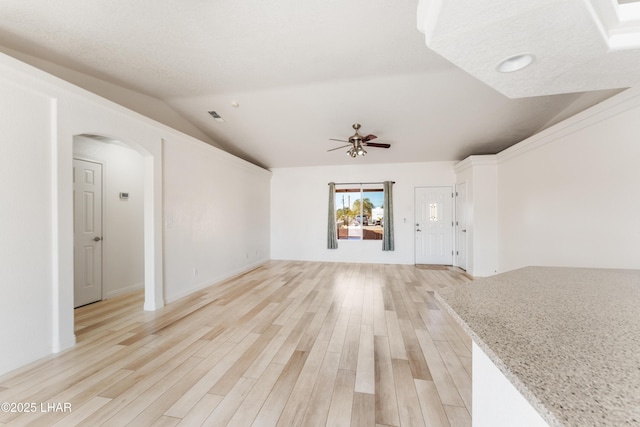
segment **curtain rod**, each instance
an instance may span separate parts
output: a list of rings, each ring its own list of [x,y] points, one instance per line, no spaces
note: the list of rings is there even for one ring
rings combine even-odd
[[[373,184],[384,184],[384,182],[346,182],[340,183],[336,182],[335,185],[354,185]],[[392,184],[395,184],[395,181],[391,181]],[[329,186],[332,183],[328,183]]]

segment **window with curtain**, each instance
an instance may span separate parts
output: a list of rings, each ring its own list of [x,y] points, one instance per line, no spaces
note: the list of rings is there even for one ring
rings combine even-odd
[[[335,184],[335,199],[334,204],[337,236],[338,240],[383,240],[384,217],[385,213],[384,204],[384,190],[382,184],[353,184],[343,185]]]

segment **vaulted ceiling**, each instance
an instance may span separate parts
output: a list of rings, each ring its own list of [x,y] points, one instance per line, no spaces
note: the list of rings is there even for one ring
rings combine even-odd
[[[483,32],[457,32],[452,9],[434,8],[440,1],[421,1],[422,17],[418,16],[417,0],[328,0],[319,2],[238,0],[138,0],[134,1],[64,0],[45,2],[34,0],[3,0],[0,4],[0,50],[171,125],[178,117],[193,126],[197,137],[266,168],[344,164],[460,160],[469,155],[496,153],[612,95],[628,81],[594,85],[600,76],[593,76],[592,83],[568,89],[574,93],[545,92],[543,97],[530,90],[524,98],[510,98],[488,85],[496,83],[469,68],[463,59],[473,57],[474,68],[478,60],[477,42]],[[370,148],[366,157],[350,158],[345,150],[326,151],[341,145],[328,138],[345,139],[353,133],[352,123],[362,123],[361,133],[378,135],[377,142],[391,143],[390,149]],[[505,15],[491,10],[493,2],[460,1],[475,5],[477,18]],[[565,8],[544,4],[555,20],[572,25]],[[438,23],[457,36],[445,43],[436,33]],[[428,20],[426,41],[454,62],[449,61],[425,44],[425,24]],[[490,45],[479,52],[493,62]],[[207,112],[215,110],[225,122],[215,121]],[[129,102],[122,102],[122,90],[116,95],[117,86],[126,91]],[[531,2],[511,1],[514,6]],[[470,22],[467,14],[459,25]],[[521,31],[532,31],[523,23]],[[485,4],[479,15],[478,4]]]

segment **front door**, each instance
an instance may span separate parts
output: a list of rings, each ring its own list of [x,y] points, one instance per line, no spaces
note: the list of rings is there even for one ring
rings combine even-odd
[[[455,265],[466,271],[467,267],[467,219],[466,182],[456,184],[456,196],[455,200],[456,212],[456,261]]]
[[[453,242],[452,187],[416,187],[415,192],[415,234],[416,238],[415,255],[415,264],[453,265]]]
[[[74,307],[85,305],[102,299],[102,164],[75,159],[73,163],[74,209]]]

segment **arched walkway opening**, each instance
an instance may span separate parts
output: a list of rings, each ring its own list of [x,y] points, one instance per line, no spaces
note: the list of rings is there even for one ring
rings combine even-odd
[[[153,155],[141,145],[110,135],[80,134],[73,137],[74,217],[74,307],[109,298],[144,288],[145,299],[144,310],[155,310],[163,305],[162,279],[157,273],[162,267],[157,264],[157,232],[158,204],[154,197],[154,188],[158,185]]]

